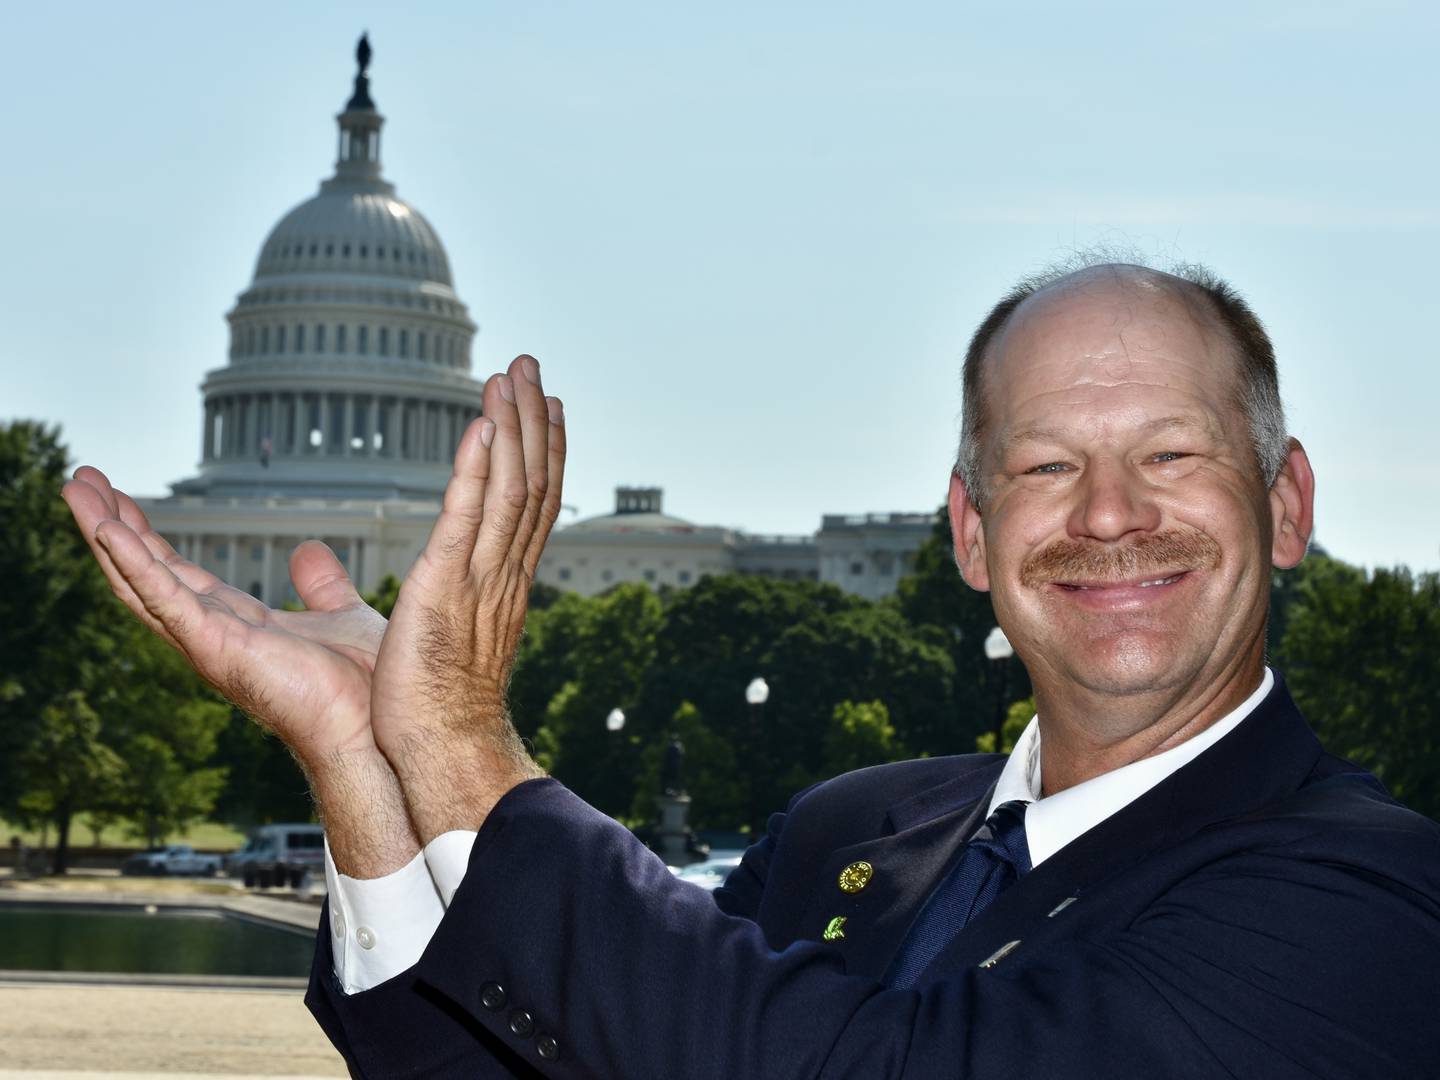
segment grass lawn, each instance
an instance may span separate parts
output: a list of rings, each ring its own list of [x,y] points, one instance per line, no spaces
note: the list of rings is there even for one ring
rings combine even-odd
[[[244,842],[245,834],[228,825],[214,822],[202,822],[192,826],[188,833],[176,833],[165,837],[163,842],[189,844],[200,850],[229,850],[239,848]],[[144,848],[144,842],[127,834],[125,825],[119,824],[105,827],[100,836],[100,847],[115,847]],[[19,835],[27,847],[34,848],[40,844],[40,829],[26,830],[0,819],[0,847],[8,848],[12,836]],[[71,847],[91,847],[95,839],[86,815],[77,815],[70,832]],[[53,847],[56,837],[53,826],[48,832],[48,841]]]

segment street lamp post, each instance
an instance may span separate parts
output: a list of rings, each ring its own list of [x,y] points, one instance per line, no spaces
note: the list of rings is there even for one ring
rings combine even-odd
[[[762,744],[764,736],[763,716],[765,704],[769,696],[769,686],[763,677],[756,676],[746,687],[744,694],[749,710],[751,733],[751,745],[756,754],[750,772],[749,797],[749,823],[753,842],[759,839],[761,810],[759,805],[760,795],[764,789],[759,774],[766,758]]]
[[[995,626],[986,637],[983,648],[987,659],[999,665],[999,683],[996,713],[994,724],[994,748],[997,753],[1003,752],[1003,729],[1007,713],[1006,700],[1008,689],[1008,679],[1009,661],[1014,654],[1013,647],[1000,627]]]

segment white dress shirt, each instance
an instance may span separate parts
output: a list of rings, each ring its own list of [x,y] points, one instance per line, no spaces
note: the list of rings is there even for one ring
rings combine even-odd
[[[466,872],[476,832],[457,829],[434,838],[406,867],[379,879],[356,879],[338,873],[326,845],[325,858],[336,979],[348,995],[372,988],[414,965],[433,935]],[[1233,730],[1270,692],[1275,679],[1268,667],[1259,686],[1238,708],[1180,745],[1101,775],[1050,796],[1041,798],[1041,751],[1038,719],[1033,717],[1004,766],[986,816],[1005,801],[1019,800],[1030,803],[1024,818],[1032,868],[1146,792]]]

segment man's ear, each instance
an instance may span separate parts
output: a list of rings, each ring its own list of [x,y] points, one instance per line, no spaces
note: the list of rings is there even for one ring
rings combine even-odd
[[[970,498],[965,483],[958,473],[952,473],[949,490],[948,511],[952,532],[956,562],[967,584],[978,591],[988,591],[990,587],[985,552],[985,544],[980,512]]]
[[[1303,558],[1309,543],[1313,522],[1314,476],[1307,454],[1298,440],[1291,438],[1285,461],[1269,493],[1272,516],[1272,562],[1277,568],[1288,569],[1298,564]]]

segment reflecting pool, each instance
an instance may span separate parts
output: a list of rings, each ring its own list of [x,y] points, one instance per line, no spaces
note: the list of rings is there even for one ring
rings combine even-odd
[[[248,922],[211,909],[158,908],[153,914],[141,909],[78,905],[28,905],[0,903],[0,970],[267,976],[307,976],[313,951],[313,936]]]

